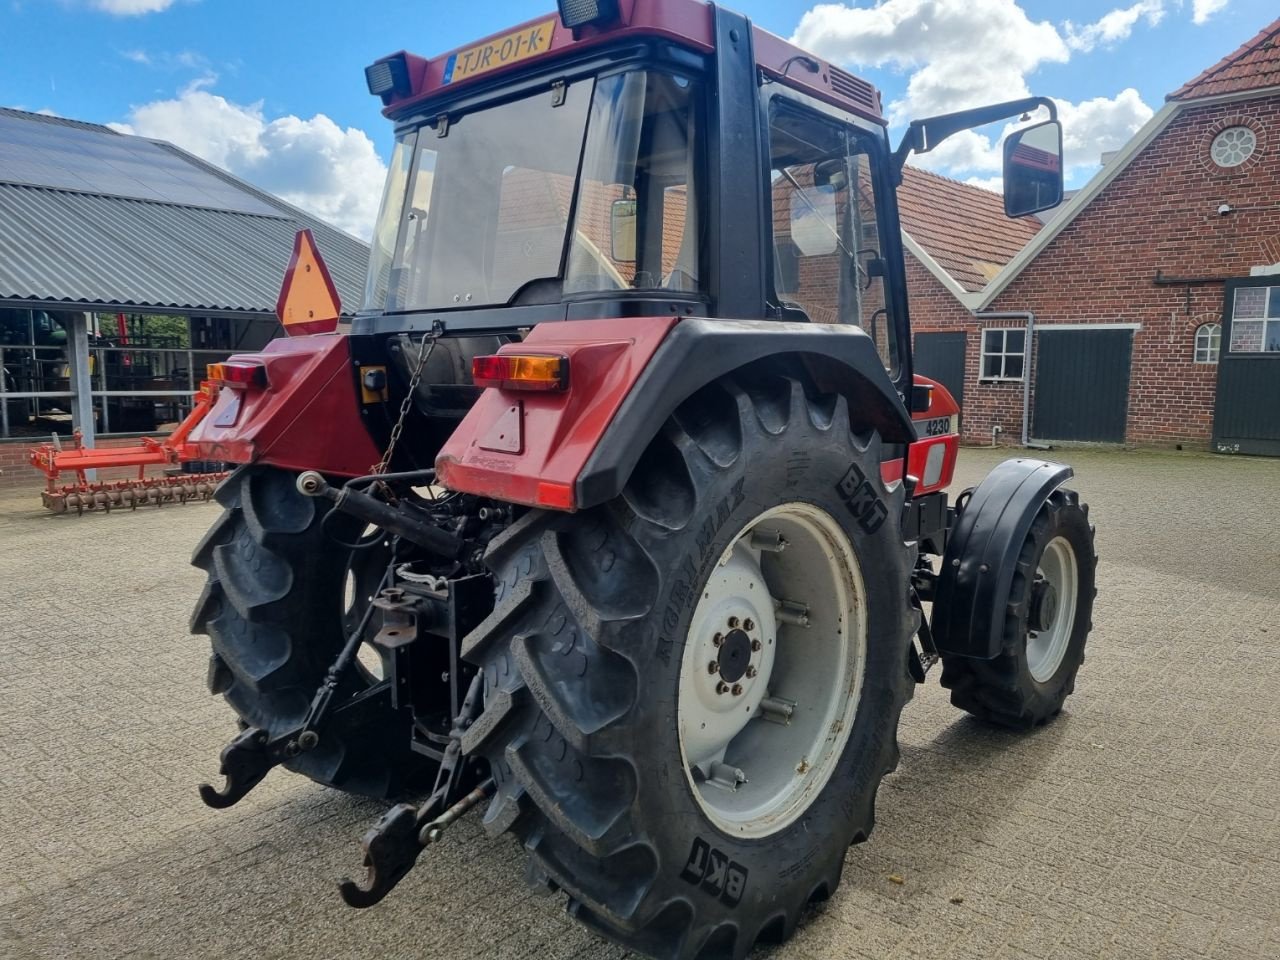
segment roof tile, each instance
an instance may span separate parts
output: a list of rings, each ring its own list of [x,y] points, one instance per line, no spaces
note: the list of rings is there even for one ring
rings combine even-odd
[[[1236,50],[1169,95],[1166,99],[1186,101],[1219,95],[1280,86],[1280,19],[1277,19]]]
[[[914,166],[906,166],[898,197],[901,226],[939,265],[967,291],[978,291],[1038,233],[1044,224],[1034,217],[1011,219],[1006,216],[1001,195],[982,188],[960,182]]]

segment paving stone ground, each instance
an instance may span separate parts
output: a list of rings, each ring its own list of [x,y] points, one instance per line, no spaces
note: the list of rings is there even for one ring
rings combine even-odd
[[[842,888],[786,946],[756,954],[768,958],[1020,958],[1214,958],[1242,960],[1280,956],[1280,461],[1191,455],[1054,451],[1075,466],[1098,529],[1100,590],[1087,662],[1066,712],[1054,724],[1025,737],[994,731],[954,710],[932,676],[903,715],[903,764],[880,792],[879,825],[870,843],[849,852]],[[378,908],[358,913],[339,903],[333,880],[357,867],[357,838],[382,810],[277,771],[236,808],[216,813],[199,803],[194,785],[216,773],[218,750],[234,732],[229,711],[204,690],[205,640],[186,635],[186,619],[202,580],[186,559],[216,512],[212,505],[143,510],[132,516],[45,517],[32,497],[5,495],[0,513],[0,958],[159,958],[235,960],[242,958],[618,958],[625,955],[576,927],[557,898],[535,896],[523,884],[523,853],[510,841],[487,842],[475,823],[463,821]],[[966,449],[960,481],[972,483],[1005,454]]]

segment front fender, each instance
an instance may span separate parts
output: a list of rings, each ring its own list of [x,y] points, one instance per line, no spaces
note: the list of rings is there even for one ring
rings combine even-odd
[[[1000,463],[977,487],[957,518],[947,545],[935,595],[931,625],[935,646],[941,654],[989,659],[1000,654],[1006,611],[1017,559],[1038,511],[1050,494],[1074,474],[1071,466],[1021,457]]]

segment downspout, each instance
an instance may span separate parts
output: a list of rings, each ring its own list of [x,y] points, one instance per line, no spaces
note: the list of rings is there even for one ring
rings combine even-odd
[[[1023,379],[1023,392],[1021,438],[1021,446],[1025,448],[1050,449],[1045,445],[1031,443],[1029,436],[1030,390],[1031,382],[1031,364],[1035,326],[1035,314],[1031,311],[994,311],[980,312],[974,311],[974,317],[980,320],[1012,320],[1019,319],[1025,321],[1025,345]],[[982,346],[980,341],[980,358]]]

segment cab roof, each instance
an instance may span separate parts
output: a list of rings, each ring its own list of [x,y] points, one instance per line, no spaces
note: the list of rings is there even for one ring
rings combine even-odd
[[[444,93],[467,87],[482,79],[487,80],[541,66],[569,54],[632,38],[662,38],[701,53],[714,54],[714,6],[703,0],[619,0],[619,16],[611,22],[567,29],[555,11],[429,59],[402,50],[378,62],[403,61],[404,88],[384,97],[384,115],[399,115]],[[767,77],[883,126],[881,94],[872,84],[753,25],[754,52],[759,69]]]

